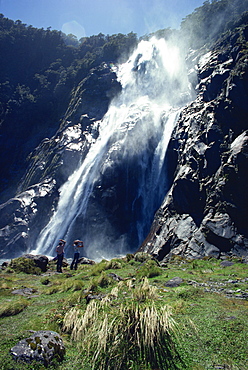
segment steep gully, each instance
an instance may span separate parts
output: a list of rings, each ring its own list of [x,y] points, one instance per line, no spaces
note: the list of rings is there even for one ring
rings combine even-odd
[[[211,51],[201,50],[188,55],[188,66],[195,68],[189,75],[198,95],[194,96],[189,85],[184,59],[180,57],[179,50],[163,40],[153,40],[141,42],[129,61],[115,70],[103,66],[101,70],[94,70],[89,78],[81,82],[75,92],[58,134],[53,138],[42,142],[33,156],[17,197],[1,206],[0,242],[3,256],[13,257],[27,251],[52,255],[58,237],[65,237],[70,245],[74,237],[80,237],[86,242],[85,254],[92,259],[108,258],[131,251],[135,251],[141,245],[140,249],[152,253],[161,261],[172,253],[183,254],[193,258],[208,255],[234,254],[245,255],[247,250],[245,219],[248,207],[245,194],[246,168],[246,145],[247,141],[245,121],[247,96],[247,65],[244,56],[240,51],[240,44],[246,41],[246,31],[241,29],[239,36],[224,40]],[[98,89],[99,85],[108,83],[107,95],[115,97],[104,117]],[[242,79],[239,78],[238,69],[242,69]]]

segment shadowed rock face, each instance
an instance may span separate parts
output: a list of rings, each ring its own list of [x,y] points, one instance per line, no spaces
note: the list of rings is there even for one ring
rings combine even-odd
[[[148,237],[141,246],[140,251],[150,252],[160,260],[166,259],[172,254],[178,254],[193,258],[208,256],[220,257],[222,254],[244,256],[248,255],[248,197],[247,193],[248,169],[248,128],[247,124],[248,106],[248,72],[247,49],[245,45],[247,38],[247,26],[235,33],[225,36],[209,50],[201,51],[201,56],[192,54],[191,61],[197,63],[198,83],[196,87],[198,94],[197,99],[189,106],[185,108],[171,138],[168,156],[169,169],[173,180],[169,191],[156,215]]]

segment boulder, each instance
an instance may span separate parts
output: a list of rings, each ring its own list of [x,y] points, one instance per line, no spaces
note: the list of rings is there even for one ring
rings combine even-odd
[[[114,273],[109,273],[108,276],[112,278],[114,280],[120,282],[118,281],[123,281],[123,278],[122,278],[118,275]]]
[[[166,282],[165,285],[167,287],[177,287],[183,283],[183,279],[179,277],[175,277],[171,279]]]
[[[9,263],[10,262],[4,261],[6,262],[3,262],[1,266],[2,270],[6,269],[8,267]]]
[[[79,264],[87,264],[91,265],[95,264],[95,261],[94,261],[90,259],[85,257],[81,257],[80,259],[79,257]]]
[[[10,351],[14,359],[18,361],[22,361],[28,363],[35,361],[40,362],[47,366],[55,359],[58,361],[62,361],[64,357],[65,353],[65,347],[62,339],[58,333],[52,331],[42,330],[40,331],[34,332],[31,336],[18,342]]]
[[[41,255],[24,254],[22,257],[25,258],[32,259],[37,267],[38,267],[44,272],[48,271],[47,270],[48,261],[49,261],[47,256]]]
[[[103,294],[101,293],[99,294],[88,294],[85,296],[86,302],[86,304],[89,304],[91,300],[96,299],[96,300],[100,300],[100,301],[107,296],[105,295],[107,294]]]
[[[36,290],[32,288],[24,287],[25,288],[17,289],[13,290],[12,293],[13,294],[21,295],[22,296],[31,298],[30,297],[34,298],[32,297],[37,297],[38,295],[34,293],[38,293],[37,292]]]
[[[234,262],[226,260],[224,261],[223,261],[219,264],[223,267],[227,267],[235,265],[234,264]]]

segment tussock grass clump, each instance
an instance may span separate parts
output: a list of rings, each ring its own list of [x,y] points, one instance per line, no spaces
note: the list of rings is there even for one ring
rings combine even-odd
[[[93,278],[91,280],[88,287],[88,291],[97,292],[99,291],[99,288],[105,288],[113,284],[113,279],[112,279],[104,272],[103,271],[100,275]]]
[[[98,286],[102,288],[105,287],[106,287],[112,284],[113,283],[112,279],[108,276],[107,277],[106,273],[102,272],[100,276],[97,281]]]
[[[198,287],[188,286],[190,287],[184,287],[180,288],[177,293],[177,297],[180,299],[187,300],[194,300],[194,299],[202,297],[204,294],[204,292],[202,288]]]
[[[86,294],[85,290],[76,290],[78,291],[70,292],[69,293],[65,299],[64,298],[64,303],[67,307],[71,307],[80,304],[86,304]]]
[[[123,263],[124,262],[117,259],[113,259],[109,261],[108,262],[106,266],[106,270],[111,269],[121,269]]]
[[[100,262],[94,265],[93,266],[91,269],[91,275],[93,276],[97,276],[101,274],[104,271],[111,269],[121,269],[123,264],[124,264],[124,261],[119,259],[113,259],[109,261],[105,260],[103,260]]]
[[[83,336],[87,329],[93,327],[94,323],[98,320],[99,307],[100,305],[98,301],[92,300],[87,306],[84,314],[83,311],[77,307],[72,308],[65,314],[64,320],[63,331],[71,334],[72,339],[83,340]]]
[[[141,262],[145,262],[152,259],[152,256],[150,254],[143,252],[137,252],[134,256],[134,260],[143,263]]]
[[[0,305],[0,317],[14,316],[15,315],[23,311],[30,303],[27,299],[21,298],[18,299],[18,300],[10,302],[6,302],[6,303]]]
[[[97,276],[101,274],[102,272],[106,270],[109,263],[110,262],[106,260],[102,260],[102,261],[94,265],[93,266],[91,269],[91,276]]]
[[[137,278],[143,278],[145,277],[150,278],[158,276],[162,274],[162,269],[158,266],[157,262],[151,259],[146,262],[138,269],[137,274]]]
[[[132,261],[130,260],[134,259],[134,254],[128,253],[125,258],[127,262]]]
[[[74,292],[75,291],[81,290],[84,286],[84,282],[81,280],[67,280],[63,285],[62,287],[63,291],[67,291],[70,290]]]
[[[13,286],[14,282],[12,281],[1,277],[0,282],[0,290],[8,290],[13,288]]]
[[[46,291],[46,294],[51,295],[51,294],[60,293],[66,292],[70,290],[73,292],[83,289],[84,285],[84,283],[82,280],[74,279],[67,279],[64,281],[57,280],[59,281],[55,282],[57,281],[53,281],[53,285],[48,287]]]
[[[139,302],[144,302],[148,300],[154,300],[158,299],[158,288],[149,284],[149,282],[147,278],[145,278],[141,286],[137,286],[133,291],[132,293],[132,297],[133,299],[138,301]]]
[[[157,306],[154,302],[147,304],[138,304],[134,301],[113,305],[109,306],[109,298],[102,301],[93,300],[88,304],[85,311],[75,306],[65,314],[63,330],[71,335],[71,339],[77,343],[85,353],[85,356],[92,358],[92,369],[130,369],[131,364],[135,363],[139,370],[145,363],[148,368],[175,369],[175,355],[173,344],[173,339],[176,328],[175,322],[172,316],[171,308],[167,305],[161,306]],[[120,293],[119,288],[115,287],[109,295],[117,298]],[[145,282],[146,292],[148,291],[147,282]],[[123,283],[119,286],[123,288]]]

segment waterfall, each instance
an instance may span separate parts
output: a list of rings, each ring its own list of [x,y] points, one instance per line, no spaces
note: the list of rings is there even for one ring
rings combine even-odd
[[[101,121],[99,127],[99,136],[91,146],[86,157],[77,169],[59,189],[59,200],[57,208],[48,223],[39,235],[35,252],[50,255],[54,254],[54,249],[59,238],[65,239],[69,245],[77,238],[84,240],[86,246],[85,251],[87,256],[94,259],[109,258],[131,251],[141,243],[149,230],[155,212],[160,205],[165,195],[167,183],[165,167],[165,158],[167,147],[181,108],[190,100],[189,86],[184,61],[178,48],[163,39],[158,40],[153,38],[148,41],[141,41],[127,62],[119,66],[116,72],[123,89],[120,95],[113,99],[108,111]]]

